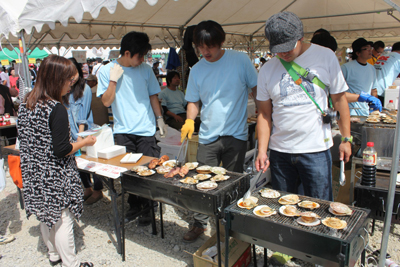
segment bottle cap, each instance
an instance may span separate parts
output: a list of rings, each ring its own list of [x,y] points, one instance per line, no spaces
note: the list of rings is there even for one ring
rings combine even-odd
[[[389,103],[393,103],[393,100],[389,100]]]
[[[374,142],[367,142],[367,147],[373,147],[374,146]]]

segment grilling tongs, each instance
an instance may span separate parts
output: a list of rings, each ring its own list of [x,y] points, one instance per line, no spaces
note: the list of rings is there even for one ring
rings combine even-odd
[[[178,154],[176,160],[176,166],[178,167],[182,167],[183,164],[185,164],[186,157],[188,146],[188,137],[186,136],[183,141],[178,152]],[[186,144],[187,142],[186,146],[183,159],[183,161],[182,163],[179,159],[183,148],[185,143],[185,141],[187,141]]]
[[[262,169],[261,168],[257,175],[250,180],[250,186],[249,190],[245,193],[243,197],[243,201],[248,198],[251,194],[252,192],[255,188],[262,173]],[[253,167],[254,169],[255,163],[255,161],[257,154],[258,140],[256,140],[255,143],[255,147],[253,157]],[[255,170],[253,169],[253,174]]]

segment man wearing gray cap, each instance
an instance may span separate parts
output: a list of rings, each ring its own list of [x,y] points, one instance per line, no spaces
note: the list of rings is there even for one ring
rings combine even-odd
[[[335,110],[340,112],[339,127],[343,138],[339,147],[340,159],[348,162],[351,154],[350,117],[345,92],[348,88],[342,74],[337,58],[330,49],[313,44],[303,43],[303,25],[299,18],[291,12],[283,12],[274,15],[267,20],[265,30],[266,37],[270,43],[270,51],[278,55],[267,62],[261,69],[258,76],[257,95],[259,114],[257,124],[257,128],[259,136],[259,151],[256,162],[256,170],[271,168],[272,185],[274,189],[296,193],[299,184],[303,185],[305,195],[327,200],[332,200],[332,160],[329,148],[333,145],[328,107],[328,95],[329,93]],[[267,152],[268,146],[270,150],[270,158],[268,159]]]

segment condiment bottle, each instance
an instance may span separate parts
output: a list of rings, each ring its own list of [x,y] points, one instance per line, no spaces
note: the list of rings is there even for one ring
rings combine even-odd
[[[374,142],[367,142],[367,147],[364,149],[363,154],[363,161],[362,174],[361,185],[375,187],[376,181],[376,172],[377,156],[377,152],[374,147]]]
[[[393,102],[393,100],[389,100],[389,102],[387,106],[387,109],[391,110],[395,110],[396,108]]]

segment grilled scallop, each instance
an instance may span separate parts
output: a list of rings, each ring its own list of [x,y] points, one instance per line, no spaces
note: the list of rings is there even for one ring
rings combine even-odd
[[[312,210],[315,209],[319,208],[321,206],[317,203],[312,201],[303,201],[299,203],[298,202],[298,206],[304,208]]]
[[[237,203],[237,204],[240,208],[251,209],[257,206],[258,198],[250,196],[247,199],[243,201],[243,198],[239,199]]]
[[[276,214],[276,211],[270,207],[266,205],[261,205],[257,207],[253,210],[253,213],[257,216],[264,217],[268,217],[272,215]]]
[[[330,205],[330,212],[336,215],[343,216],[347,215],[351,215],[353,211],[346,205],[338,202],[332,202]]]
[[[282,215],[290,217],[299,216],[300,212],[297,210],[296,206],[290,205],[284,205],[286,206],[281,206],[279,209],[279,211]]]
[[[296,204],[301,201],[300,200],[298,196],[298,195],[293,194],[289,194],[289,195],[282,196],[278,201],[280,204],[285,205],[292,205]]]
[[[323,218],[322,222],[325,226],[336,229],[345,229],[343,228],[347,227],[347,222],[343,220],[338,219],[338,218],[329,217],[324,219]]]
[[[272,189],[266,188],[264,188],[259,191],[262,197],[267,198],[276,198],[280,197],[280,193],[277,191]]]
[[[186,177],[185,179],[181,179],[180,181],[181,183],[190,184],[197,184],[198,182],[199,181],[191,177]]]

